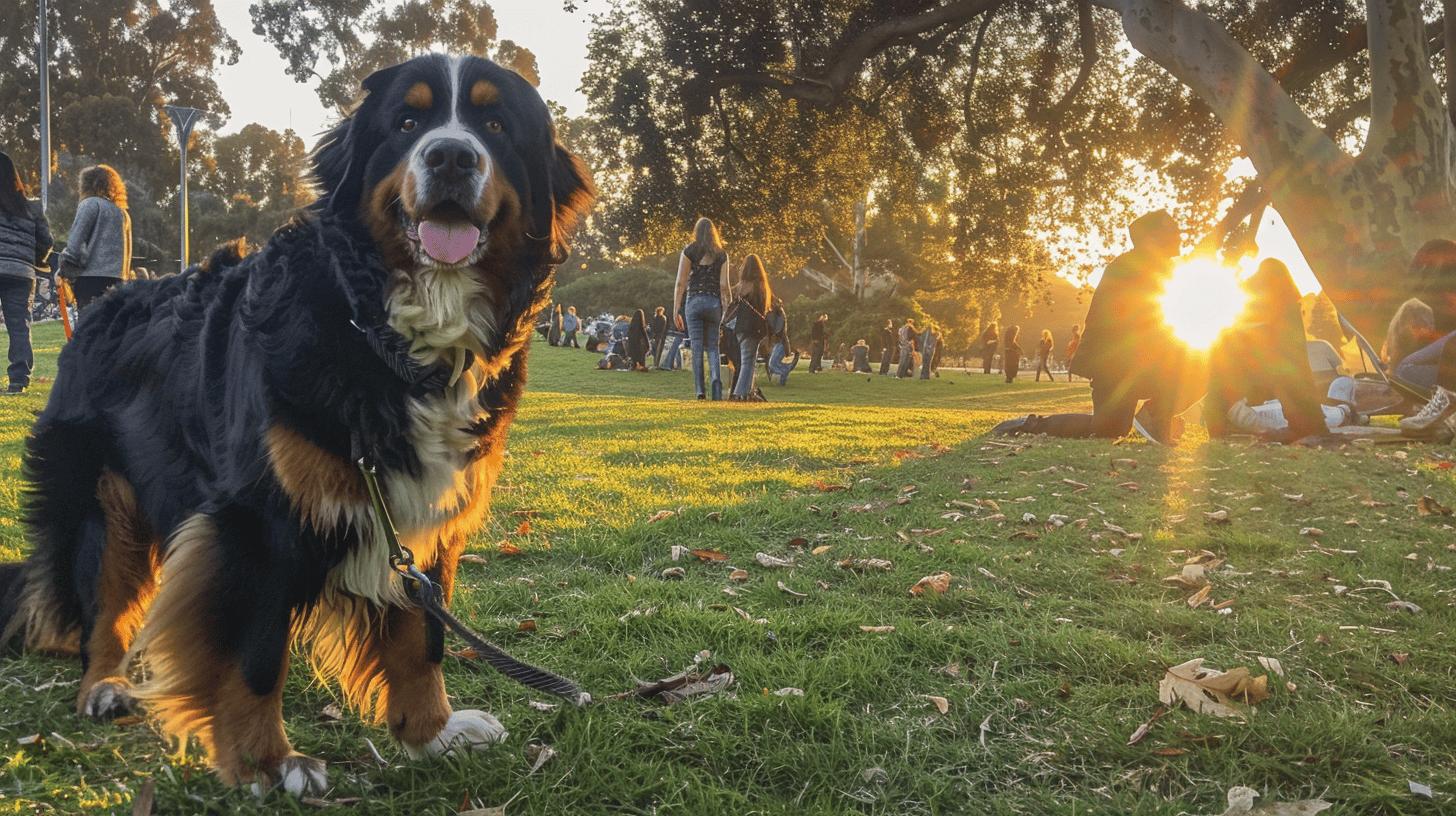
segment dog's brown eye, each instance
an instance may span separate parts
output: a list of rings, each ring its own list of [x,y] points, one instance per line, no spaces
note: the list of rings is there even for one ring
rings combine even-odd
[[[411,118],[407,118],[401,121],[399,128],[403,132],[408,133],[414,131],[417,126],[417,121]]]
[[[487,132],[494,134],[502,133],[504,129],[503,123],[499,120],[495,119],[485,121],[485,128]]]

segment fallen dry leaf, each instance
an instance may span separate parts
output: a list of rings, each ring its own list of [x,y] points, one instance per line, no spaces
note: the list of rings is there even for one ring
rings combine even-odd
[[[1421,612],[1421,607],[1411,602],[1402,600],[1397,600],[1386,603],[1385,607],[1393,611],[1402,611],[1414,614]]]
[[[529,535],[532,531],[532,525],[530,519],[528,518],[521,521],[518,525],[515,531],[515,535]]]
[[[1266,670],[1279,677],[1284,677],[1285,673],[1281,661],[1275,658],[1261,656],[1257,658],[1258,663]]]
[[[717,562],[726,561],[728,557],[726,554],[720,551],[709,549],[694,549],[689,552],[702,561],[709,562]]]
[[[761,552],[755,554],[755,561],[761,566],[769,568],[789,568],[795,566],[793,559],[785,559]]]
[[[1188,589],[1195,589],[1209,585],[1205,564],[1185,564],[1179,574],[1164,578],[1162,582]]]
[[[927,700],[932,703],[940,714],[944,715],[948,714],[950,707],[948,699],[944,697],[932,695],[921,695]]]
[[[501,555],[508,556],[519,555],[522,551],[520,547],[512,542],[508,541],[503,541],[498,544],[498,550]]]
[[[1450,516],[1454,513],[1452,509],[1443,505],[1431,496],[1425,495],[1420,498],[1417,503],[1417,508],[1419,516],[1429,516],[1433,515]]]
[[[459,563],[482,564],[489,564],[488,559],[480,555],[472,553],[467,553],[460,555],[457,559]]]
[[[1230,704],[1237,703],[1255,705],[1268,698],[1267,676],[1252,677],[1246,668],[1236,668],[1227,672],[1203,667],[1203,658],[1196,658],[1168,669],[1159,687],[1159,700],[1167,705],[1183,704],[1194,711],[1222,717],[1243,717],[1244,712]]]
[[[891,633],[895,631],[895,627],[892,625],[870,626],[866,625],[860,625],[859,630],[866,633],[880,634]]]
[[[805,593],[799,592],[789,587],[782,581],[777,581],[777,588],[781,591],[793,597],[802,598],[810,597]]]
[[[1324,535],[1324,531],[1322,529],[1315,527],[1302,527],[1299,534],[1306,537],[1318,538]]]
[[[1209,512],[1205,512],[1204,516],[1207,521],[1217,524],[1226,524],[1230,522],[1230,513],[1226,510],[1220,509],[1220,510]]]
[[[647,519],[648,523],[656,523],[672,517],[676,515],[676,512],[671,510],[659,510]]]
[[[746,570],[740,569],[733,569],[729,575],[729,580],[741,583],[749,580],[750,575]]]
[[[529,632],[535,632],[537,629],[537,622],[533,619],[523,619],[518,624],[518,632],[528,633]]]
[[[736,679],[727,664],[717,664],[705,670],[696,665],[692,668],[655,682],[641,683],[634,689],[614,695],[612,699],[622,699],[632,697],[658,699],[669,705],[694,697],[707,696],[721,692],[733,684]]]
[[[822,555],[832,549],[832,545],[821,545],[814,547],[811,551],[811,555],[816,556]]]
[[[1215,816],[1313,816],[1333,806],[1332,803],[1322,800],[1304,800],[1288,802],[1268,802],[1256,805],[1254,800],[1260,795],[1256,790],[1243,786],[1237,786],[1229,789],[1227,796],[1228,808],[1222,813]]]
[[[683,580],[686,576],[686,570],[682,567],[671,567],[663,570],[660,577],[665,580]]]
[[[942,594],[949,590],[952,577],[949,572],[939,572],[923,577],[912,586],[909,591],[912,596],[920,596],[928,590],[935,594]]]
[[[558,754],[551,746],[539,743],[531,743],[525,747],[525,757],[531,765],[528,775],[533,774]]]
[[[1197,608],[1207,601],[1212,590],[1212,586],[1206,584],[1186,600],[1187,604],[1190,608]]]
[[[893,563],[889,560],[877,558],[846,558],[836,563],[840,568],[863,572],[872,570],[889,571],[893,569]]]

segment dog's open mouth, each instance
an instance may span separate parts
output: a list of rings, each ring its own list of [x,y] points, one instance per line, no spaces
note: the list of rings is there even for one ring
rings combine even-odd
[[[451,201],[433,208],[420,219],[412,219],[401,210],[404,231],[420,261],[429,265],[454,266],[470,263],[477,259],[484,248],[488,237],[481,227],[473,222],[464,208]]]

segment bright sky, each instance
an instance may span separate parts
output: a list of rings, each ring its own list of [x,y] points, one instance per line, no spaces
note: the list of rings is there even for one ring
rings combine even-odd
[[[277,130],[294,128],[310,147],[332,118],[332,112],[325,109],[310,86],[291,81],[284,72],[285,64],[273,47],[254,34],[247,6],[255,0],[215,0],[215,7],[225,27],[238,41],[243,51],[237,65],[224,67],[220,73],[220,86],[234,113],[222,132],[233,132],[253,121]],[[498,20],[499,38],[513,40],[531,50],[537,56],[544,96],[563,105],[571,115],[584,112],[587,100],[579,93],[580,79],[587,67],[586,49],[590,27],[590,4],[570,15],[563,10],[561,0],[489,0]],[[1258,236],[1259,258],[1276,257],[1288,264],[1302,293],[1317,291],[1320,287],[1277,213],[1268,209]],[[1123,236],[1108,250],[1120,252],[1127,240]]]
[[[310,86],[295,82],[285,74],[285,63],[272,46],[253,33],[248,7],[254,0],[215,0],[214,5],[224,26],[240,44],[242,51],[238,64],[221,68],[219,82],[234,114],[222,132],[235,132],[248,123],[257,122],[277,130],[294,128],[310,146],[332,118],[332,112],[325,109]],[[582,114],[586,103],[578,88],[587,64],[586,50],[590,21],[587,8],[570,15],[563,11],[561,0],[489,0],[498,21],[499,39],[510,39],[532,51],[537,56],[544,96],[563,105],[570,114]]]

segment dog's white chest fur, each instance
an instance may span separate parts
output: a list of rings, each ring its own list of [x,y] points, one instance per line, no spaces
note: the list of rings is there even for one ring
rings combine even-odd
[[[480,492],[490,490],[486,469],[469,466],[478,456],[478,437],[469,429],[486,415],[477,398],[486,378],[482,361],[496,342],[497,323],[496,306],[488,288],[469,270],[444,268],[396,275],[388,302],[390,326],[411,341],[411,353],[423,366],[444,362],[455,367],[451,383],[442,392],[408,400],[409,438],[420,464],[418,473],[388,472],[381,479],[392,517],[404,543],[414,551],[417,562],[428,564],[434,561],[438,530],[472,508]],[[388,566],[388,546],[374,523],[355,524],[362,531],[360,544],[333,573],[343,590],[382,603],[402,601],[400,583]],[[463,364],[472,353],[475,358],[470,366]]]

